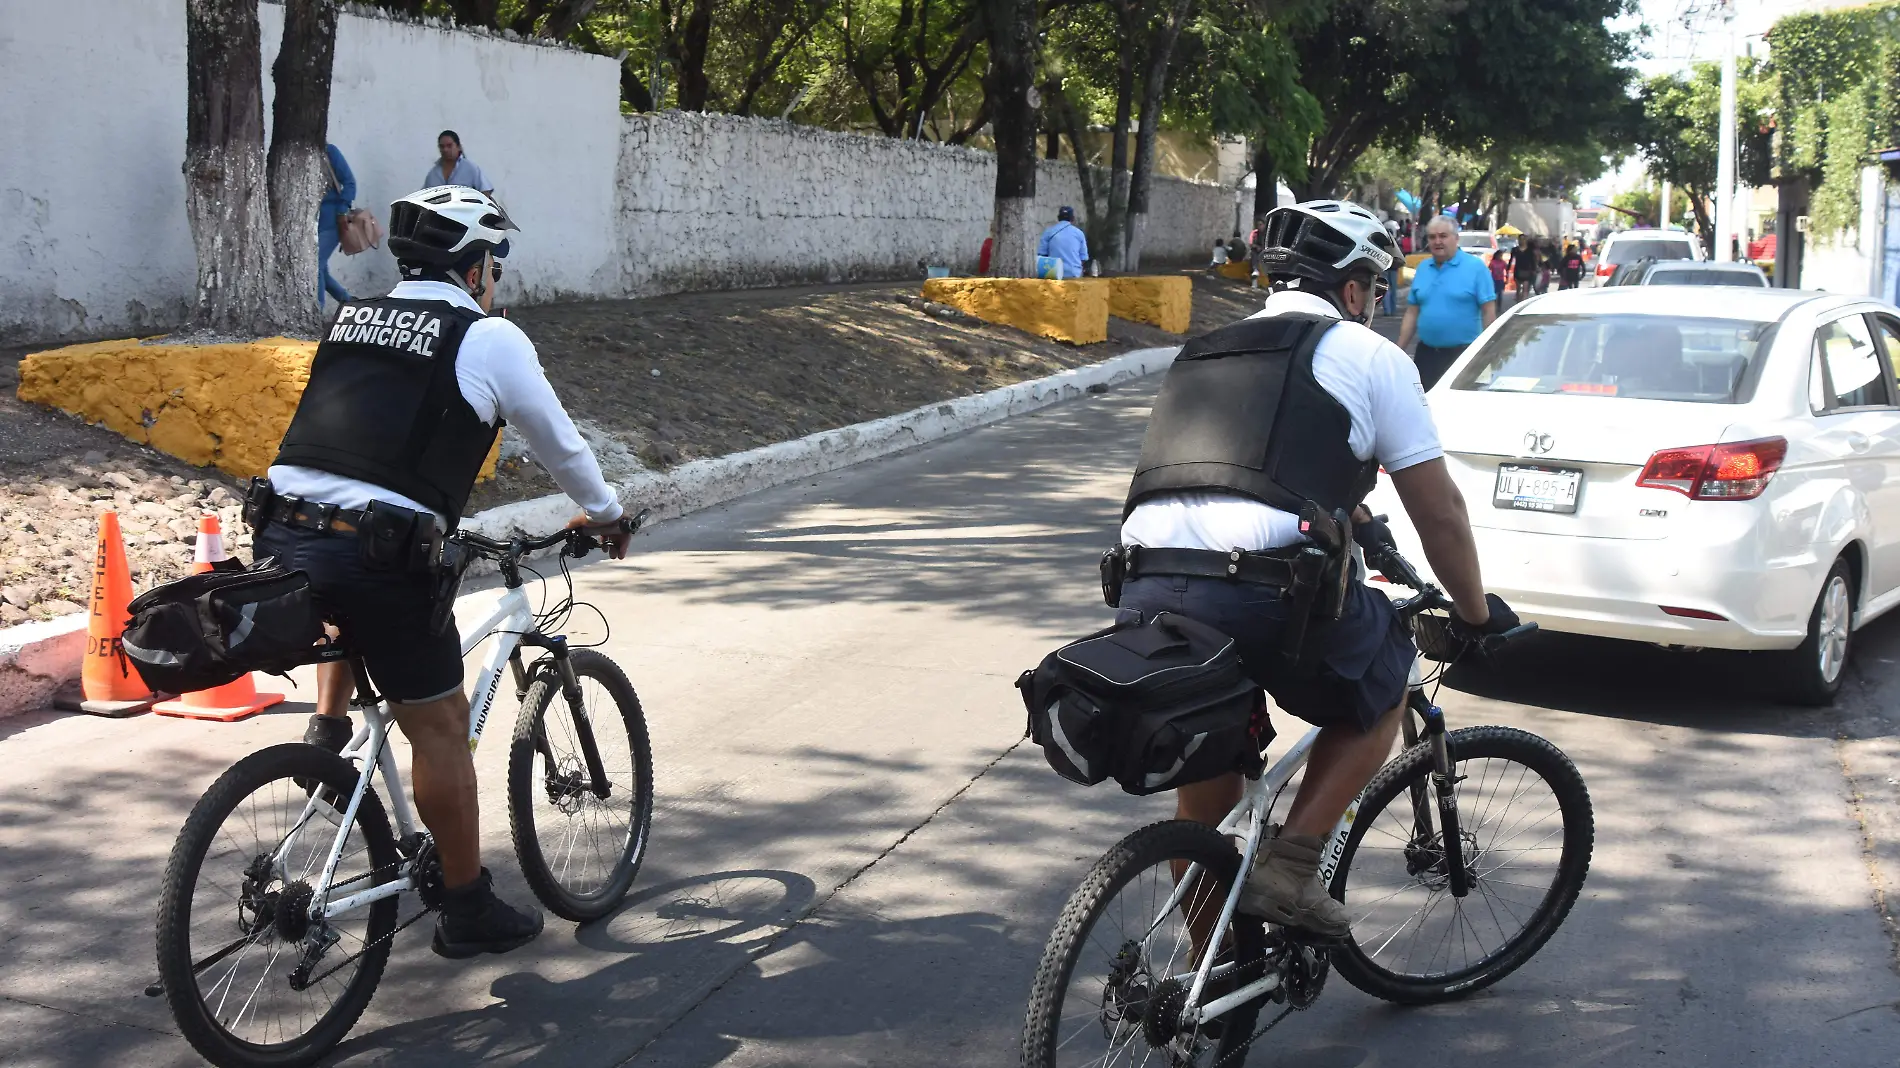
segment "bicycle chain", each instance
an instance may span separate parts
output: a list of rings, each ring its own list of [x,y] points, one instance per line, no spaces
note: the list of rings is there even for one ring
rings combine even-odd
[[[1236,1066],[1244,1063],[1245,1056],[1251,1045],[1270,1031],[1288,1016],[1297,1010],[1297,1006],[1289,1005],[1265,1025],[1261,1027],[1243,1043],[1209,1067],[1220,1068],[1231,1063]]]
[[[360,949],[328,969],[304,982],[306,989],[353,963],[381,944],[391,940],[402,931],[435,910],[426,906],[417,914],[397,925],[386,935],[366,944]],[[371,869],[365,874],[372,877],[388,869],[399,869],[403,866],[414,863],[414,857],[403,857],[390,864]]]

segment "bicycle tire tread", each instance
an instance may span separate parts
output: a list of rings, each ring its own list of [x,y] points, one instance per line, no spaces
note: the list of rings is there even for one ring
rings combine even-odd
[[[1545,738],[1516,728],[1486,725],[1449,731],[1447,741],[1454,764],[1474,758],[1497,757],[1513,760],[1537,772],[1558,799],[1563,818],[1565,849],[1555,882],[1531,920],[1503,953],[1469,977],[1431,981],[1398,979],[1367,961],[1351,942],[1333,952],[1333,968],[1352,985],[1370,995],[1399,1004],[1429,1004],[1466,996],[1501,980],[1522,966],[1548,942],[1572,909],[1587,877],[1594,844],[1594,810],[1585,782],[1568,755]],[[1360,812],[1329,889],[1343,901],[1350,868],[1366,830],[1417,776],[1431,773],[1430,741],[1421,741],[1379,770],[1361,796],[1369,800],[1384,798],[1377,806]]]
[[[616,663],[594,650],[574,650],[569,656],[577,676],[594,678],[612,695],[630,742],[638,784],[631,845],[616,866],[615,874],[598,895],[577,896],[562,888],[541,853],[539,835],[534,825],[534,728],[563,697],[558,673],[541,671],[523,696],[509,755],[508,794],[511,834],[523,876],[538,901],[557,917],[573,922],[587,922],[605,917],[617,909],[637,877],[650,840],[653,794],[651,749],[642,707],[633,685]]]
[[[294,777],[310,778],[348,794],[359,779],[358,769],[347,760],[306,743],[283,743],[254,752],[233,764],[201,795],[176,838],[161,884],[156,921],[156,956],[160,980],[174,1020],[181,1033],[200,1054],[221,1068],[301,1068],[318,1060],[346,1037],[368,1006],[387,963],[397,908],[395,896],[371,904],[368,948],[337,1005],[297,1042],[269,1048],[243,1042],[230,1035],[212,1019],[197,994],[196,979],[191,970],[189,905],[206,848],[236,806],[265,784]],[[356,819],[375,869],[397,865],[400,857],[381,800],[373,787],[365,791]]]

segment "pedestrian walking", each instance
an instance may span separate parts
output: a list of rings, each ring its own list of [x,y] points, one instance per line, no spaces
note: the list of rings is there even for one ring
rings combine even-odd
[[[333,278],[328,269],[328,262],[340,244],[340,218],[351,210],[357,191],[356,181],[345,157],[334,144],[326,144],[325,151],[328,186],[320,202],[318,212],[319,266],[318,304],[321,310],[326,293],[339,304],[353,299],[350,293]]]
[[[1558,276],[1563,257],[1561,248],[1557,240],[1553,239],[1545,250],[1538,278],[1537,293],[1541,295],[1548,292],[1551,281]]]
[[[1510,260],[1507,250],[1501,249],[1494,251],[1487,266],[1493,281],[1493,285],[1496,292],[1501,295],[1507,287],[1509,278]]]
[[[1424,230],[1430,257],[1416,267],[1399,336],[1399,347],[1406,348],[1418,341],[1414,356],[1424,388],[1430,389],[1462,352],[1496,317],[1497,295],[1490,275],[1481,260],[1459,248],[1457,227],[1450,218],[1434,217]]]
[[[1572,242],[1567,244],[1559,265],[1560,289],[1574,289],[1578,287],[1584,270],[1584,262],[1581,250],[1576,243]]]
[[[1059,262],[1060,278],[1082,278],[1084,262],[1090,257],[1085,233],[1074,224],[1075,213],[1073,207],[1064,205],[1059,209],[1057,222],[1045,230],[1039,239],[1037,253],[1038,257],[1051,257]]]
[[[443,130],[438,136],[439,158],[432,165],[425,177],[424,188],[446,185],[458,185],[475,189],[487,195],[493,195],[493,188],[481,168],[464,154],[459,136],[454,130]]]
[[[1536,239],[1527,235],[1523,238],[1512,254],[1512,274],[1516,290],[1515,303],[1521,303],[1533,295],[1540,258]]]

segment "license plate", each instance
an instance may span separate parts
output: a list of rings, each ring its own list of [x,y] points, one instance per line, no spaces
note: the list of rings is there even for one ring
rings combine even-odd
[[[1579,470],[1513,465],[1499,466],[1493,504],[1500,508],[1510,508],[1569,514],[1576,511],[1582,476]]]

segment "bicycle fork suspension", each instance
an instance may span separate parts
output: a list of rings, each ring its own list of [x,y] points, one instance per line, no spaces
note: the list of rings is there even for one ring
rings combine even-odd
[[[605,771],[590,721],[586,713],[583,695],[563,636],[545,636],[532,641],[524,637],[523,644],[535,644],[547,649],[560,685],[562,699],[569,712],[577,745],[580,749],[589,780],[590,791],[601,800],[607,800],[611,792],[611,783]],[[558,764],[546,735],[546,717],[535,729],[534,745],[552,777]],[[526,678],[516,659],[517,678]]]
[[[1432,761],[1429,785],[1416,781],[1409,788],[1414,817],[1414,834],[1409,865],[1419,875],[1435,861],[1443,864],[1448,888],[1457,899],[1467,896],[1472,888],[1464,850],[1456,792],[1458,778],[1449,756],[1447,732],[1441,710],[1426,699],[1422,691],[1414,690],[1409,702],[1424,724],[1423,738],[1430,747]],[[1413,729],[1408,719],[1406,726],[1407,742],[1413,741]],[[1435,808],[1439,834],[1434,836],[1432,816]],[[1438,844],[1437,851],[1430,848],[1435,837]]]

